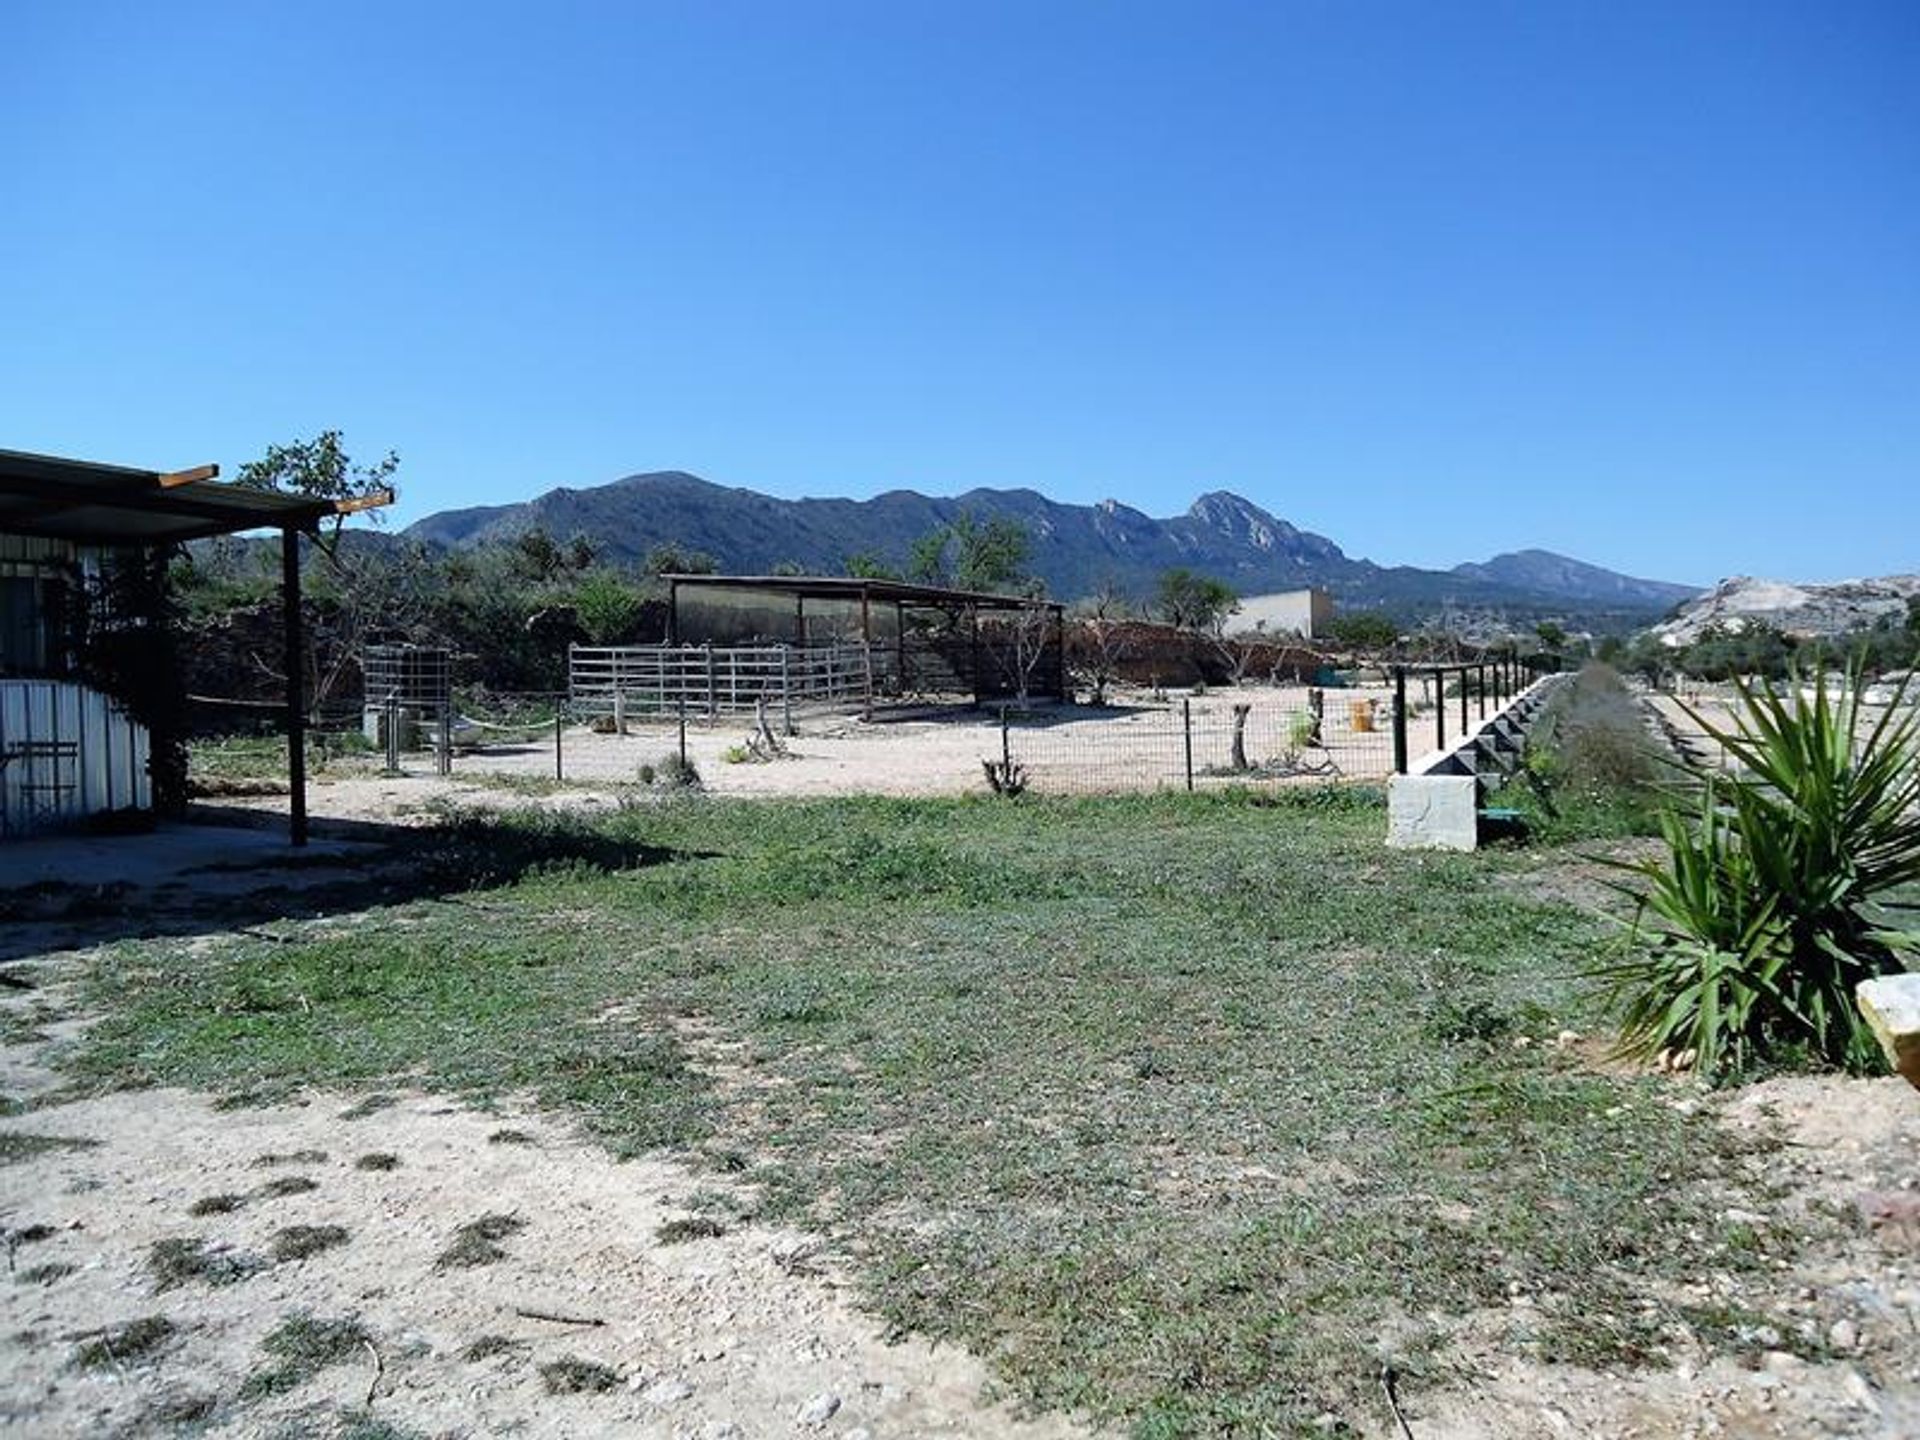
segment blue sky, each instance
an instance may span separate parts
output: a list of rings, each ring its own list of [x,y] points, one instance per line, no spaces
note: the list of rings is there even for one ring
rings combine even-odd
[[[1013,485],[1173,514],[1206,489],[1231,489],[1379,561],[1440,565],[1534,544],[1641,574],[1704,582],[1738,571],[1817,579],[1920,567],[1920,4],[1620,3],[876,3],[120,5],[22,0],[0,11],[0,445],[172,468],[217,459],[229,472],[270,443],[339,427],[356,453],[402,452],[402,519],[669,467],[786,496]]]

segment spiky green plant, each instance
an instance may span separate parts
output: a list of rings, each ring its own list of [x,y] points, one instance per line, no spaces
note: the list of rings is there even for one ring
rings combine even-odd
[[[1903,890],[1920,882],[1920,721],[1904,705],[1905,685],[1877,721],[1863,709],[1864,672],[1856,660],[1836,696],[1818,667],[1810,686],[1795,675],[1783,691],[1739,682],[1733,724],[1724,726],[1693,716],[1731,762],[1725,774],[1696,775],[1684,801],[1662,819],[1666,855],[1625,867],[1638,878],[1621,886],[1639,905],[1628,954],[1600,971],[1622,1013],[1622,1049],[1635,1054],[1691,1051],[1701,1072],[1719,1076],[1800,1054],[1861,1074],[1880,1067],[1878,1050],[1852,999],[1859,980],[1904,969],[1920,937],[1892,925]]]

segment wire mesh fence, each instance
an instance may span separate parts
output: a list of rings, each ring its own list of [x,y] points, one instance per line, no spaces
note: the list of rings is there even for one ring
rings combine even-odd
[[[640,772],[671,756],[718,793],[748,796],[978,793],[998,779],[1037,795],[1380,782],[1494,718],[1527,681],[1521,670],[1453,666],[1389,669],[1345,685],[1251,684],[1184,695],[1130,688],[1104,706],[1041,703],[1027,708],[945,703],[788,717],[756,695],[754,707],[708,713],[695,695],[678,694],[665,714],[627,705],[623,716],[564,692],[510,693],[456,686],[446,713],[444,746],[438,715],[369,736],[345,725],[333,736],[324,725],[308,733],[308,758],[334,775],[370,770],[516,785],[533,779],[618,787],[643,783]],[[201,750],[195,768],[238,769],[273,756]],[[276,714],[262,712],[263,731],[282,730]],[[405,737],[404,748],[380,743],[395,733]]]
[[[1382,694],[1295,692],[1231,691],[1220,697],[1194,698],[1104,714],[1096,719],[1074,719],[1071,711],[1039,715],[1005,714],[1001,719],[998,757],[999,779],[1037,793],[1110,793],[1162,789],[1194,790],[1247,785],[1380,780],[1391,772],[1394,753]]]

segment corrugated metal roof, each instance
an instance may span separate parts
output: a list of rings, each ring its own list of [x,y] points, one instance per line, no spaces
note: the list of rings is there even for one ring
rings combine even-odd
[[[365,503],[346,503],[280,494],[216,482],[217,465],[183,472],[152,471],[0,449],[0,531],[68,540],[91,545],[155,545],[265,528],[311,529],[321,520],[352,510],[391,502],[391,494]]]

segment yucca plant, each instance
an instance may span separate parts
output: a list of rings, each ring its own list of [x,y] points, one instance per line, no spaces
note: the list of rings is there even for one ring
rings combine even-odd
[[[1691,1053],[1700,1072],[1718,1076],[1799,1054],[1861,1074],[1879,1068],[1880,1054],[1852,1000],[1861,979],[1903,969],[1920,938],[1891,924],[1905,888],[1920,885],[1920,722],[1904,705],[1905,685],[1877,722],[1863,711],[1864,667],[1854,661],[1837,696],[1818,667],[1809,686],[1795,673],[1785,691],[1740,682],[1733,724],[1721,727],[1690,711],[1731,763],[1725,774],[1692,774],[1661,823],[1666,855],[1626,866],[1637,878],[1618,887],[1639,905],[1627,954],[1599,971],[1622,1015],[1622,1048],[1630,1054]]]

